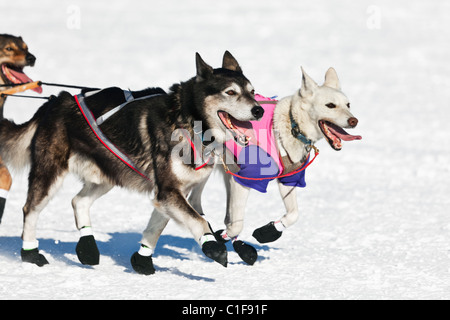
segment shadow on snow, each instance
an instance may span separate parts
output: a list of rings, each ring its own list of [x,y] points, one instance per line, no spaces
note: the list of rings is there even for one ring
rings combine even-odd
[[[198,244],[191,238],[187,238],[169,235],[162,235],[159,240],[157,247],[153,255],[155,266],[159,272],[169,272],[196,280],[214,281],[211,279],[188,275],[175,268],[159,268],[157,265],[158,257],[170,257],[177,260],[191,260],[192,254],[197,254],[204,262],[216,263],[204,256]],[[125,272],[134,272],[131,267],[130,260],[131,255],[139,249],[139,242],[142,236],[140,233],[123,233],[118,232],[109,234],[110,238],[108,241],[96,240],[101,255],[100,260],[101,265],[101,257],[110,257],[116,264],[125,268]],[[50,255],[55,260],[64,262],[69,265],[77,266],[85,268],[93,268],[90,266],[84,266],[78,260],[74,261],[69,255],[76,255],[75,248],[78,242],[71,242],[57,241],[53,239],[39,239],[39,247],[44,253],[44,255]],[[0,236],[0,256],[14,260],[20,259],[20,253],[22,242],[21,237],[14,237]],[[250,243],[259,252],[268,250],[269,246]],[[226,243],[228,252],[234,251],[231,242]],[[239,262],[232,262],[228,264],[246,264],[241,261]],[[259,256],[258,262],[267,258]]]

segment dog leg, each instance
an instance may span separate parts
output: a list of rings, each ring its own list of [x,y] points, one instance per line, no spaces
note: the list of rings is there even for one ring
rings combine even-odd
[[[231,239],[232,241],[233,247],[243,261],[250,265],[252,265],[256,262],[257,258],[257,252],[255,248],[245,243],[236,236]],[[197,185],[192,191],[190,195],[189,200],[193,207],[198,212],[204,217],[203,211],[201,205],[201,195],[207,181],[206,179],[205,182]],[[222,229],[215,232],[213,232],[216,239],[219,243],[226,243],[230,239],[227,234],[227,231]],[[230,181],[225,181],[227,192],[227,200],[230,193]],[[232,219],[228,209],[227,210],[226,221],[232,221]],[[223,176],[225,180],[228,180],[228,177]],[[236,232],[239,225],[234,231]],[[212,232],[212,228],[210,227],[210,228]]]
[[[92,232],[89,210],[93,202],[105,194],[112,189],[112,186],[104,184],[96,184],[87,182],[79,193],[73,198],[72,203],[77,227],[80,231],[80,238],[78,244],[77,242],[76,251],[77,255],[80,262],[85,265],[95,265],[99,264],[100,254]]]
[[[213,234],[208,223],[187,201],[182,192],[171,187],[159,190],[154,203],[156,208],[173,219],[179,224],[188,228],[196,240],[202,248],[202,250],[206,256],[221,264],[226,267],[227,263],[227,255],[226,246],[222,243],[217,242]]]
[[[299,213],[295,187],[291,187],[283,185],[282,183],[278,182],[278,187],[284,203],[286,209],[286,213],[280,220],[275,222],[275,226],[277,226],[277,230],[282,231],[296,223],[299,217]],[[281,226],[278,226],[278,222],[282,224]]]
[[[47,179],[48,177],[43,178],[38,175],[30,175],[30,179],[29,190],[26,203],[23,208],[24,218],[24,224],[22,237],[23,241],[23,246],[21,250],[21,257],[23,262],[27,262],[35,264],[41,267],[42,266],[49,263],[43,255],[39,253],[38,246],[38,241],[36,238],[36,230],[39,214],[47,204],[62,184],[66,171],[57,177],[53,179],[51,186],[45,186],[40,184],[43,179]]]
[[[226,188],[227,200],[227,207],[226,211],[225,224],[227,228],[226,230],[219,230],[214,233],[217,241],[225,243],[229,240],[232,240],[233,247],[243,261],[250,265],[254,264],[258,257],[256,249],[252,246],[245,243],[241,240],[238,240],[238,235],[242,231],[245,212],[245,208],[249,193],[249,189],[235,182],[234,178],[224,175],[224,180]]]
[[[196,185],[192,190],[189,196],[188,200],[189,202],[192,206],[200,215],[204,216],[203,209],[201,203],[201,199],[202,193],[207,182],[206,178],[204,181]]]
[[[131,263],[133,268],[137,273],[146,275],[150,275],[155,273],[155,269],[153,265],[152,258],[155,249],[160,236],[162,232],[166,226],[170,218],[155,209],[152,213],[151,217],[147,226],[143,233],[143,236],[141,242],[141,246],[138,252],[135,252],[131,258]]]
[[[277,221],[273,221],[264,226],[259,228],[254,231],[253,236],[261,243],[265,243],[272,242],[276,240],[281,237],[283,231],[287,228],[295,223],[298,219],[298,207],[295,189],[296,188],[292,187],[284,186],[282,183],[278,182],[279,190],[281,195],[287,212],[281,219]]]
[[[226,229],[226,235],[227,239],[233,238],[239,235],[243,228],[244,224],[244,220],[246,205],[248,198],[250,188],[245,187],[236,182],[233,177],[229,176],[225,178],[226,182],[227,196],[227,205],[225,221]]]
[[[1,222],[4,211],[7,197],[12,184],[12,179],[10,174],[6,166],[3,162],[2,158],[0,156],[0,224]]]
[[[179,192],[172,191],[175,199],[170,196],[165,191],[163,197],[157,197],[160,199],[153,201],[156,208],[152,214],[146,229],[144,230],[140,250],[132,255],[131,262],[133,269],[138,273],[148,275],[155,273],[155,271],[152,260],[152,255],[162,232],[171,218],[180,224],[187,227],[201,246],[205,255],[225,266],[227,265],[226,248],[223,244],[217,242],[211,233],[209,225],[187,202],[186,198]],[[200,187],[200,191],[204,187]]]
[[[69,143],[63,130],[58,126],[54,126],[49,117],[46,121],[41,122],[41,128],[37,130],[31,147],[32,151],[32,163],[29,175],[29,185],[28,189],[27,200],[23,209],[24,217],[23,238],[23,247],[21,251],[22,261],[36,264],[40,266],[48,263],[44,256],[38,253],[38,242],[36,238],[36,227],[39,214],[44,208],[63,183],[64,178],[68,172],[68,161],[70,152]]]
[[[203,211],[202,205],[201,202],[202,193],[206,184],[207,180],[205,180],[195,186],[194,186],[190,193],[188,200],[191,205],[194,209],[196,211],[204,218],[206,219],[206,217]],[[211,231],[215,236],[215,234],[211,226],[208,221],[208,223],[210,226]]]

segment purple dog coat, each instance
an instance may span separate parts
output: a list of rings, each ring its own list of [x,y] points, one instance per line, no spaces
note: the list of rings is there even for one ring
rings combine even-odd
[[[251,134],[249,134],[249,140],[247,145],[243,146],[232,139],[228,140],[225,144],[226,148],[233,154],[240,170],[235,174],[242,177],[233,176],[237,182],[244,186],[252,188],[263,193],[267,192],[267,185],[284,171],[284,167],[278,150],[276,141],[273,130],[273,116],[277,101],[257,94],[255,97],[257,101],[273,101],[273,103],[261,103],[264,110],[264,116],[258,121],[250,121],[252,125]],[[296,187],[306,187],[305,176],[304,170],[291,175],[282,177],[277,179],[284,185]],[[245,178],[268,178],[260,180],[250,180]]]

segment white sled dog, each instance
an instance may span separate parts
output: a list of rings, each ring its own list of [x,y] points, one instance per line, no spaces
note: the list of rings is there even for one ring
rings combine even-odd
[[[237,239],[243,228],[246,203],[250,190],[254,189],[265,193],[268,181],[276,179],[287,212],[280,219],[255,230],[253,236],[261,243],[272,242],[279,238],[284,230],[294,224],[299,216],[295,187],[305,187],[304,172],[300,169],[306,168],[311,150],[317,141],[324,137],[333,149],[341,150],[343,141],[360,140],[361,136],[350,135],[342,128],[354,128],[359,121],[351,114],[349,100],[342,91],[336,71],[332,67],[326,72],[324,85],[320,86],[301,69],[303,74],[301,89],[290,96],[277,101],[257,95],[256,99],[265,109],[263,118],[257,122],[228,122],[228,127],[235,135],[235,139],[226,143],[224,163],[228,164],[235,162],[235,170],[229,170],[226,166],[224,177],[227,194],[227,204],[225,221],[226,229],[215,232],[216,240],[221,241],[232,240],[234,249],[245,262],[251,265],[258,259],[255,248]],[[205,185],[200,185],[190,197],[190,202],[200,207],[202,189]]]

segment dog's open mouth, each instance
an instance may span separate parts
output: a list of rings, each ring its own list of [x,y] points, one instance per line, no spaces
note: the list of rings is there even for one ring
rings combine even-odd
[[[242,145],[247,145],[249,141],[253,136],[253,127],[250,121],[242,121],[238,120],[233,117],[228,113],[223,111],[218,111],[218,115],[224,126],[232,132],[236,141]]]
[[[363,138],[358,135],[352,135],[348,134],[345,130],[337,125],[325,120],[319,120],[319,126],[331,147],[336,150],[342,150],[342,140],[347,141],[360,140]]]
[[[5,79],[6,80],[10,82],[10,84],[21,84],[30,82],[34,81],[26,75],[23,71],[23,68],[15,66],[8,64],[2,64],[1,67],[1,71]],[[38,93],[42,93],[42,89],[39,85],[39,87],[32,89],[34,91]]]

